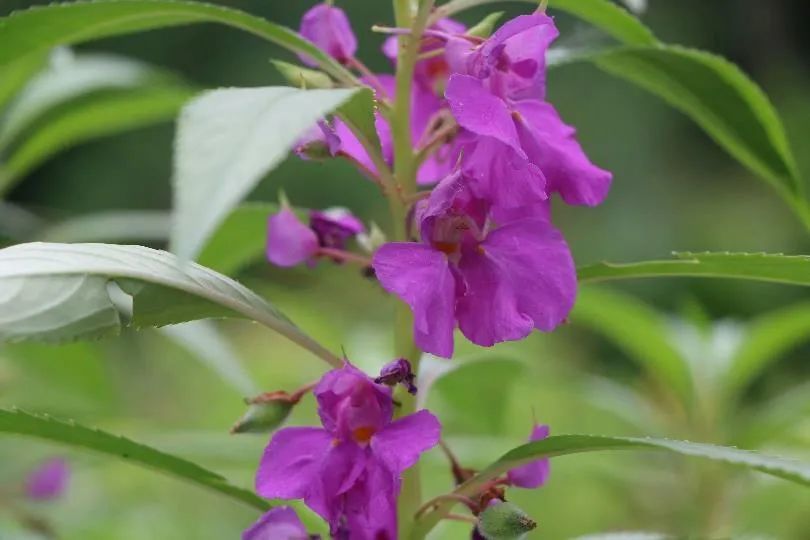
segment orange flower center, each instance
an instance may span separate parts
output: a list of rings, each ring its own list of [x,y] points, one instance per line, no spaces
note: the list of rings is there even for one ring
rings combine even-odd
[[[356,442],[361,443],[368,443],[376,431],[371,427],[360,427],[353,430],[352,435]]]

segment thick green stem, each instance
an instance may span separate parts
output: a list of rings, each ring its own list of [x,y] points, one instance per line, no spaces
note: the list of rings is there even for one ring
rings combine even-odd
[[[394,226],[394,240],[407,242],[408,236],[405,221],[406,207],[403,201],[416,192],[416,159],[411,132],[411,105],[412,83],[421,40],[429,16],[434,4],[434,0],[421,0],[416,15],[412,13],[411,0],[393,0],[397,27],[411,29],[410,35],[400,36],[396,78],[396,94],[390,118],[394,143],[394,175],[398,192],[388,195]],[[409,537],[414,523],[414,515],[421,504],[421,483],[418,465],[405,472],[398,504],[398,537],[404,539]],[[404,303],[398,303],[396,308],[395,339],[395,349],[397,356],[408,359],[417,372],[421,353],[414,343],[412,328],[413,322],[410,310]],[[400,389],[395,396],[400,404],[397,415],[403,416],[413,413],[417,406],[413,396]]]

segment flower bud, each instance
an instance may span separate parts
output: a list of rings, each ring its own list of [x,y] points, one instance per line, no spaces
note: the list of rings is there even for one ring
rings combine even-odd
[[[265,433],[275,430],[285,422],[295,402],[286,392],[275,392],[264,394],[251,400],[245,400],[250,406],[243,416],[230,430],[231,434],[246,433]]]
[[[482,536],[488,540],[520,540],[530,531],[536,528],[537,524],[521,509],[509,502],[501,502],[490,505],[479,517],[478,530]]]
[[[271,62],[278,72],[293,86],[308,89],[330,89],[334,87],[334,83],[330,77],[324,73],[320,71],[305,68],[286,62],[275,60],[271,60]]]

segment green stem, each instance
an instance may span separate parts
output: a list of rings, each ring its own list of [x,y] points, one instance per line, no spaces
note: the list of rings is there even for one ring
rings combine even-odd
[[[394,142],[394,175],[398,192],[388,194],[394,226],[394,241],[408,241],[408,234],[405,223],[406,207],[403,201],[417,191],[416,174],[417,166],[411,131],[411,105],[412,83],[415,66],[419,52],[421,39],[435,0],[421,0],[416,15],[412,13],[411,0],[393,0],[397,27],[410,28],[411,34],[399,36],[399,47],[396,78],[396,94],[390,117]],[[421,505],[421,480],[418,465],[411,468],[404,473],[402,487],[398,502],[398,538],[404,539],[409,537],[415,521],[414,515]],[[400,302],[396,306],[395,339],[395,350],[397,355],[410,361],[416,373],[421,353],[414,343],[412,328],[412,315],[407,305]],[[416,407],[415,397],[399,388],[395,397],[401,405],[396,416],[403,416],[413,413]]]

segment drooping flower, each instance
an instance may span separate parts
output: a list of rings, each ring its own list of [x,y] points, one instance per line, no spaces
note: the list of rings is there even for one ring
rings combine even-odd
[[[554,108],[545,101],[545,53],[548,46],[558,34],[552,20],[543,14],[518,17],[507,23],[481,45],[471,48],[469,43],[460,38],[448,43],[448,57],[454,73],[449,80],[445,94],[452,114],[460,126],[477,137],[490,137],[499,141],[540,170],[545,178],[547,193],[559,193],[566,203],[593,206],[601,203],[607,195],[612,179],[612,174],[592,164],[576,139],[576,130],[564,123]]]
[[[345,250],[348,240],[365,231],[363,223],[346,209],[337,207],[319,211],[311,211],[309,226],[305,225],[287,204],[282,204],[281,210],[268,218],[268,231],[266,253],[268,260],[277,266],[290,267],[306,262],[312,263],[321,249]]]
[[[259,494],[267,498],[301,499],[328,522],[335,537],[341,531],[350,530],[352,540],[378,540],[382,538],[396,539],[396,503],[403,471],[414,464],[422,453],[438,443],[441,424],[425,409],[392,422],[393,404],[390,388],[376,383],[361,371],[347,363],[344,367],[330,371],[323,377],[314,391],[323,428],[291,427],[280,430],[272,438],[262,458],[256,478],[256,488]]]
[[[300,34],[315,44],[341,63],[346,63],[352,59],[357,49],[357,39],[352,29],[348,18],[343,10],[327,3],[322,3],[315,6],[305,13],[301,21]],[[306,55],[299,55],[303,62],[315,68],[318,64],[313,59]]]
[[[563,321],[572,307],[576,293],[576,277],[572,257],[563,236],[533,207],[525,212],[515,212],[514,218],[496,223],[492,219],[491,202],[476,195],[463,171],[458,171],[439,184],[417,212],[421,243],[386,243],[374,254],[373,267],[382,286],[409,304],[414,315],[414,332],[417,345],[424,351],[445,357],[453,356],[453,330],[457,323],[463,334],[472,342],[482,346],[491,346],[498,342],[522,339],[534,329],[550,331]]]
[[[242,540],[314,540],[320,537],[314,535],[312,536],[308,535],[306,530],[293,508],[286,506],[279,506],[268,511],[264,515],[242,534]]]
[[[54,458],[44,462],[29,474],[26,480],[25,487],[25,491],[27,496],[32,499],[42,501],[55,499],[61,496],[66,489],[69,481],[70,474],[70,470],[69,466],[65,460],[61,458]]]
[[[514,486],[529,489],[537,488],[545,484],[548,478],[550,471],[550,460],[547,458],[543,458],[510,470],[507,474],[508,481]],[[532,442],[544,439],[548,437],[550,433],[550,429],[548,425],[535,424],[530,435],[528,442]]]

